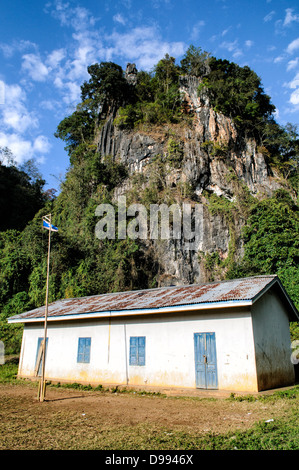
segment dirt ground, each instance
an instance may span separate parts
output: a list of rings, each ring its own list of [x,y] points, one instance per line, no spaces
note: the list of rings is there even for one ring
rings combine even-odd
[[[0,421],[2,425],[2,436],[5,428],[9,429],[17,423],[21,426],[40,420],[47,423],[55,416],[65,423],[68,416],[76,417],[83,421],[91,423],[94,427],[98,425],[105,428],[112,428],[122,426],[133,426],[143,423],[196,433],[209,432],[224,433],[231,430],[244,430],[249,428],[256,422],[262,420],[275,419],[283,414],[283,404],[279,402],[241,401],[226,400],[227,396],[219,396],[215,399],[210,395],[185,396],[181,393],[179,397],[174,394],[165,397],[120,393],[89,391],[80,391],[68,389],[47,387],[45,401],[41,404],[37,399],[37,388],[26,385],[0,384]]]

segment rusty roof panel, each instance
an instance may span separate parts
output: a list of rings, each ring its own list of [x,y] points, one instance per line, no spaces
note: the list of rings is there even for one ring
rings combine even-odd
[[[48,307],[48,317],[53,319],[57,316],[64,316],[88,313],[122,311],[157,309],[165,307],[173,307],[187,305],[234,301],[251,300],[255,297],[274,280],[278,276],[258,276],[248,278],[209,283],[200,285],[178,286],[164,287],[139,291],[135,291],[115,293],[110,293],[79,298],[65,299],[53,302]],[[20,319],[22,321],[36,318],[43,318],[45,313],[45,307],[41,307],[10,318],[12,320]]]

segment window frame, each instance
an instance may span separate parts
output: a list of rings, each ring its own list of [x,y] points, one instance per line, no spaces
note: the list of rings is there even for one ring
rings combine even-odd
[[[130,366],[145,366],[146,364],[146,336],[131,336],[130,339],[129,363]]]
[[[85,364],[90,363],[91,343],[91,337],[80,337],[78,338],[77,359],[77,363],[80,363]]]

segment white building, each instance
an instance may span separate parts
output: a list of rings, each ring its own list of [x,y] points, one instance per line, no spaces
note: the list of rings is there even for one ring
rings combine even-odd
[[[299,314],[289,298],[277,276],[258,276],[249,278],[198,285],[167,287],[138,291],[115,293],[57,301],[49,305],[48,316],[46,365],[45,370],[46,379],[53,381],[94,384],[113,384],[212,389],[253,392],[294,384],[294,367],[291,361],[289,321],[299,321]],[[19,366],[19,377],[34,378],[39,345],[44,336],[44,306],[10,318],[9,323],[24,322],[24,329]]]

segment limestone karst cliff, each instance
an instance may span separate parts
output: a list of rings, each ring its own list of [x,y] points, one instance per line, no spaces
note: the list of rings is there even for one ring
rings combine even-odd
[[[103,160],[107,155],[127,166],[129,173],[128,178],[115,188],[114,201],[121,195],[129,196],[138,176],[142,175],[140,190],[146,188],[150,183],[150,175],[155,162],[160,159],[163,169],[161,176],[163,180],[162,185],[169,190],[167,194],[172,196],[171,201],[182,204],[186,200],[200,206],[199,234],[194,249],[190,250],[183,237],[179,240],[160,240],[143,242],[143,249],[154,251],[159,266],[157,279],[158,285],[194,283],[225,276],[225,269],[211,272],[207,269],[206,256],[216,253],[221,261],[230,257],[236,260],[242,256],[242,241],[240,236],[245,216],[241,209],[228,219],[223,211],[210,211],[209,195],[213,195],[232,202],[236,200],[238,192],[246,190],[252,196],[258,198],[272,195],[273,191],[281,187],[278,176],[267,163],[254,138],[246,138],[238,132],[233,120],[214,110],[204,89],[198,94],[200,78],[192,76],[181,76],[179,80],[185,119],[176,124],[145,125],[132,129],[123,129],[115,124],[117,109],[108,115],[98,130],[96,140],[97,150]],[[128,64],[127,75],[131,83],[136,83],[135,77],[137,72],[135,65]]]

